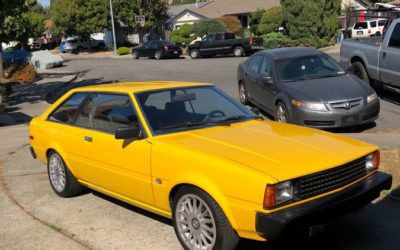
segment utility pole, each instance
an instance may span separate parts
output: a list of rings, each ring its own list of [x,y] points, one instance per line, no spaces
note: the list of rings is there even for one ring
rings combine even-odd
[[[109,0],[110,8],[111,21],[112,25],[112,34],[113,38],[114,50],[114,55],[117,55],[117,47],[116,40],[115,29],[114,22],[113,13],[112,4],[112,0]]]

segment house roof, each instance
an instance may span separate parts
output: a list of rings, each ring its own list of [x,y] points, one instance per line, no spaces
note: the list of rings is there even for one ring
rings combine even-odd
[[[246,14],[251,13],[255,11],[259,8],[268,9],[276,6],[280,6],[280,1],[278,0],[218,0],[214,0],[209,2],[209,4],[194,9],[194,11],[204,16],[211,18],[218,18],[222,16],[240,14]]]
[[[199,7],[201,7],[209,3],[210,2],[202,2],[198,3],[187,4],[177,5],[173,5],[169,8],[168,13],[169,16],[173,17],[178,15],[182,12],[187,9],[192,10],[190,9],[195,9]]]

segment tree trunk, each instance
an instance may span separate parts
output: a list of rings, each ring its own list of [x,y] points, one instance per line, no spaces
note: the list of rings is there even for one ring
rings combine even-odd
[[[5,78],[4,75],[3,61],[2,46],[0,41],[0,83],[3,82],[4,78]]]

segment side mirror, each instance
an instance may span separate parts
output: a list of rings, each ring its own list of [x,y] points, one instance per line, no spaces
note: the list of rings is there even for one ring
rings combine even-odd
[[[139,126],[137,125],[135,126],[129,127],[117,128],[116,132],[115,133],[115,139],[140,139],[141,137],[141,130]]]

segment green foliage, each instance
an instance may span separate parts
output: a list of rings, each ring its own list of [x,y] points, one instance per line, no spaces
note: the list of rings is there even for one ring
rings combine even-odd
[[[191,40],[192,42],[194,38],[195,37],[191,36],[193,27],[193,25],[188,24],[184,24],[178,29],[171,32],[171,41],[178,44],[190,44]]]
[[[250,19],[250,32],[253,34],[258,35],[262,35],[258,33],[258,27],[261,21],[261,19],[265,12],[265,10],[260,8],[251,14]]]
[[[26,27],[27,37],[31,37],[36,38],[40,37],[45,30],[46,11],[45,10],[40,4],[38,4],[33,7],[27,12],[22,15],[25,20],[26,23]]]
[[[145,15],[145,25],[144,29],[148,30],[156,26],[163,20],[168,20],[168,5],[167,1],[153,0],[113,0],[114,18],[122,22],[127,25],[132,26],[136,25],[135,16],[138,15]]]
[[[117,54],[120,55],[125,55],[130,54],[130,49],[126,47],[119,47],[117,50]]]
[[[216,19],[204,19],[197,22],[193,25],[193,33],[198,36],[201,37],[202,37],[206,34],[224,32],[228,31],[227,30],[226,26],[220,21]]]
[[[278,48],[289,47],[301,46],[302,47],[313,47],[318,48],[325,47],[331,45],[333,45],[332,42],[327,40],[328,39],[303,38],[297,39],[293,39],[281,33],[273,32],[262,36],[263,42],[263,46],[268,49]]]
[[[329,39],[334,36],[338,27],[337,24],[337,19],[340,12],[340,8],[341,0],[324,0],[320,1],[310,0],[281,0],[281,4],[283,8],[283,18],[284,20],[283,25],[289,36],[294,39],[306,38],[311,39],[318,40],[322,38],[327,38]]]
[[[226,27],[228,31],[233,33],[238,34],[243,30],[242,25],[239,19],[235,16],[224,16],[218,19],[226,26]]]
[[[279,6],[275,7],[273,7],[269,9],[264,12],[261,18],[260,23],[258,26],[257,31],[258,34],[265,34],[269,33],[274,32],[280,27],[283,21],[283,17],[282,8]]]

